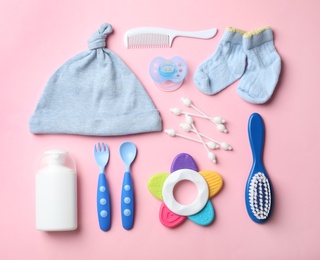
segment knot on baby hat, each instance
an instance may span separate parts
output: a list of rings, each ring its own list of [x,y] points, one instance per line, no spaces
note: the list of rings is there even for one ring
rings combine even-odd
[[[106,23],[102,25],[101,26],[98,31],[97,31],[89,38],[88,43],[88,48],[92,50],[98,48],[104,48],[106,45],[106,38],[108,34],[112,33],[113,30],[111,25]]]
[[[42,94],[29,123],[30,131],[35,134],[73,134],[99,136],[112,136],[161,131],[162,125],[159,113],[148,94],[138,79],[118,56],[105,47],[105,40],[108,34],[112,32],[112,26],[104,23],[97,32],[92,35],[88,42],[89,50],[83,52],[65,62],[50,78]]]

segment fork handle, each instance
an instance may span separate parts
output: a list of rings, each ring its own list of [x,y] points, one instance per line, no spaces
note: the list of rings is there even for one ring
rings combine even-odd
[[[98,217],[100,229],[104,231],[108,231],[110,229],[111,225],[111,213],[110,208],[111,210],[110,203],[110,198],[108,186],[105,174],[104,173],[100,173],[99,175],[97,191],[97,205]]]
[[[125,171],[122,185],[121,202],[121,207],[122,225],[124,229],[129,230],[133,227],[134,213],[134,201],[133,188],[131,176],[130,172],[126,172]]]

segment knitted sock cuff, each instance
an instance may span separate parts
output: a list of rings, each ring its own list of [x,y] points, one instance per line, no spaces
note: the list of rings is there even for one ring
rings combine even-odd
[[[248,50],[261,45],[267,42],[273,41],[273,35],[271,27],[267,26],[248,32],[246,32],[243,36],[243,43],[244,49],[246,49]]]
[[[243,36],[245,33],[245,31],[232,27],[227,27],[224,32],[222,39],[223,41],[227,41],[238,44],[242,44],[242,40]]]

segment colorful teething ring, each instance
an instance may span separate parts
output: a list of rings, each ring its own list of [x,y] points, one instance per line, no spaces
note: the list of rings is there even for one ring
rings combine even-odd
[[[170,174],[170,175],[165,181],[163,185],[162,192],[163,200],[167,207],[173,212],[179,215],[184,216],[189,216],[197,213],[203,209],[206,204],[208,200],[209,194],[208,186],[206,181],[198,172],[188,169],[181,169]],[[176,184],[184,180],[188,180],[194,183],[198,190],[198,194],[195,200],[191,203],[187,205],[181,204],[175,200],[173,193]]]
[[[198,172],[198,168],[193,158],[189,154],[183,153],[176,156],[172,163],[170,173],[159,173],[151,176],[148,182],[149,191],[157,198],[162,201],[159,214],[160,221],[164,226],[172,228],[177,226],[184,222],[187,218],[198,225],[205,226],[211,224],[215,215],[213,206],[210,200],[215,194],[219,192],[223,185],[223,181],[220,175],[213,171],[202,171]],[[194,202],[188,205],[182,205],[176,201],[173,195],[173,190],[176,184],[183,180],[188,180],[194,183],[198,189],[198,195]]]

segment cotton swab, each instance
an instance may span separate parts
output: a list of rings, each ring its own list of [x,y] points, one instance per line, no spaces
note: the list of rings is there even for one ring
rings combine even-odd
[[[207,116],[206,114],[196,107],[195,107],[190,99],[186,98],[184,98],[182,97],[181,99],[184,104],[185,105],[191,107],[197,111],[201,114],[205,116]]]
[[[199,135],[200,135],[205,138],[215,143],[216,143],[216,148],[219,148],[219,144],[221,148],[225,150],[229,151],[233,149],[230,145],[224,142],[220,142],[209,137],[199,132],[198,131]],[[187,132],[192,132],[196,133],[195,132],[191,127],[189,124],[180,124],[180,125],[183,129],[184,130]]]
[[[221,132],[228,133],[228,131],[224,125],[222,124],[226,122],[225,121],[223,118],[219,117],[217,117],[213,119],[211,118],[202,111],[195,106],[193,104],[191,100],[187,98],[181,98],[181,99],[185,106],[191,107],[204,116],[204,117],[217,125],[217,129]]]
[[[220,124],[225,122],[226,121],[222,118],[217,116],[218,117],[214,117],[214,118],[203,115],[196,114],[185,112],[178,108],[174,108],[170,109],[171,112],[176,115],[187,114],[191,116],[198,117],[206,119],[213,120],[215,123]]]
[[[206,135],[199,132],[196,127],[194,123],[193,117],[195,117],[209,120],[216,125],[217,128],[220,132],[229,133],[224,124],[226,121],[222,118],[218,116],[214,117],[210,117],[202,111],[193,105],[191,100],[187,98],[181,98],[181,99],[185,105],[194,109],[199,113],[190,113],[186,111],[183,111],[179,108],[171,108],[170,110],[175,116],[185,115],[186,120],[187,124],[179,124],[186,132],[191,132],[196,134],[198,138],[192,138],[178,133],[173,129],[168,129],[164,131],[169,135],[173,137],[176,136],[200,143],[204,146],[207,152],[208,157],[213,163],[217,163],[216,156],[214,153],[209,151],[209,149],[214,149],[221,148],[227,151],[233,150],[232,146],[231,146],[225,142],[220,142],[211,138]]]
[[[166,133],[170,136],[173,137],[177,136],[180,137],[196,142],[201,143],[201,141],[196,139],[185,136],[178,133],[173,129],[166,129],[165,132]],[[206,142],[205,144],[209,147],[207,148],[214,149],[218,148],[214,142]]]
[[[184,116],[186,116],[186,120],[189,125],[191,125],[191,126],[197,135],[201,142],[205,148],[208,154],[208,158],[214,163],[217,163],[215,154],[209,151],[208,148],[200,135],[195,126],[193,122],[193,118],[191,116],[187,115]]]
[[[195,106],[193,104],[191,100],[187,98],[183,98],[183,96],[181,99],[183,103],[187,106],[191,107],[207,118],[209,119],[211,117],[208,117],[205,113]],[[223,118],[219,117],[216,117],[215,119],[216,123],[224,123],[226,122]]]

